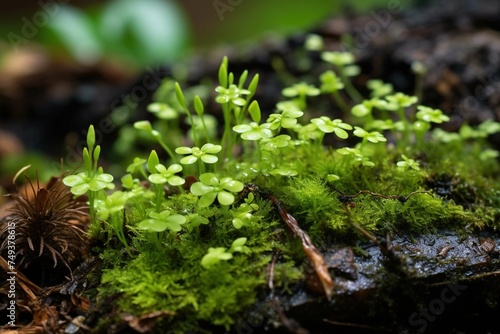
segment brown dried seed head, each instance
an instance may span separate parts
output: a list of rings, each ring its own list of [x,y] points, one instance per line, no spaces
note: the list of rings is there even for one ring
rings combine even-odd
[[[87,206],[83,203],[74,200],[69,188],[62,183],[60,178],[53,178],[48,184],[46,188],[41,188],[37,180],[36,187],[28,180],[28,184],[34,195],[29,196],[24,192],[9,195],[13,200],[13,205],[9,210],[10,214],[0,221],[0,253],[5,257],[9,243],[8,235],[13,226],[15,230],[16,269],[23,271],[33,265],[38,266],[42,263],[48,263],[52,268],[62,264],[71,272],[72,266],[83,259],[87,248],[86,231],[88,224]]]

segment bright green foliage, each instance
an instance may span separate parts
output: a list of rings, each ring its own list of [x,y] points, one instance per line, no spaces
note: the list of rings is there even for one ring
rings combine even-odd
[[[240,229],[244,226],[250,226],[255,223],[257,223],[260,218],[253,215],[252,213],[260,208],[256,203],[253,203],[254,199],[253,193],[249,193],[248,198],[245,198],[244,201],[239,207],[233,214],[232,223],[235,229]]]
[[[417,97],[404,94],[400,92],[396,93],[385,97],[389,103],[389,105],[385,107],[390,110],[395,110],[398,108],[405,108],[417,103],[418,99]]]
[[[276,104],[276,107],[277,109],[282,111],[287,110],[300,111],[300,107],[296,100],[284,100],[286,101],[281,101]]]
[[[413,159],[408,158],[407,156],[403,154],[403,155],[400,156],[404,159],[402,161],[398,161],[397,164],[397,166],[403,170],[406,170],[410,168],[418,171],[420,168],[419,164]]]
[[[438,123],[447,122],[451,119],[448,116],[444,115],[442,111],[438,109],[432,109],[432,108],[421,105],[417,107],[418,112],[416,113],[416,117],[420,120],[430,123]]]
[[[344,147],[345,148],[338,149],[337,152],[342,155],[347,156],[353,164],[358,165],[360,165],[366,167],[373,167],[376,165],[371,161],[370,161],[369,157],[363,154],[360,149],[356,148]]]
[[[67,186],[71,187],[70,191],[75,195],[78,196],[88,193],[89,203],[90,226],[89,233],[94,236],[100,232],[100,223],[96,220],[95,205],[96,197],[105,189],[114,189],[113,178],[111,174],[104,173],[102,168],[97,166],[101,150],[99,145],[95,146],[96,140],[94,127],[90,124],[87,134],[87,147],[84,148],[82,153],[85,170],[75,175],[69,175],[63,178],[63,183]]]
[[[165,142],[160,132],[154,129],[149,121],[139,121],[134,123],[134,128],[144,131],[154,138],[162,147],[169,155],[171,159],[175,162],[176,162],[175,155],[174,157],[173,153],[170,148]]]
[[[200,148],[196,147],[188,148],[190,147],[180,147],[175,150],[176,153],[181,154],[190,154],[179,161],[183,164],[192,164],[201,159],[205,163],[212,164],[217,162],[218,160],[217,156],[213,155],[220,152],[222,148],[220,145],[216,145],[209,143],[207,143]]]
[[[320,79],[322,83],[321,88],[320,88],[322,92],[325,92],[330,93],[335,92],[344,88],[344,84],[339,77],[337,77],[336,73],[330,70],[329,70],[325,72],[320,76]]]
[[[271,114],[267,120],[270,125],[270,130],[278,130],[278,132],[280,128],[290,128],[294,127],[297,122],[297,118],[301,117],[304,113],[302,111],[294,110],[285,110],[280,114]]]
[[[250,115],[253,122],[259,123],[261,119],[261,114],[260,107],[257,101],[253,101],[250,105],[248,109],[248,111]]]
[[[148,178],[151,183],[158,184],[163,184],[168,183],[171,185],[177,186],[181,185],[185,183],[184,179],[174,174],[182,172],[182,166],[178,165],[179,164],[174,164],[168,167],[168,170],[163,164],[158,164],[154,166],[158,173],[151,174]]]
[[[269,123],[257,124],[256,122],[252,122],[249,124],[243,124],[237,125],[233,127],[233,131],[241,134],[241,138],[245,140],[249,140],[253,141],[258,140],[264,138],[268,138],[272,137],[272,131],[270,130],[271,124]]]
[[[157,102],[148,105],[147,110],[152,113],[156,115],[159,119],[168,120],[177,119],[179,116],[179,112],[165,103]]]
[[[126,203],[129,198],[131,193],[125,193],[121,191],[115,191],[115,192],[106,197],[104,200],[98,199],[95,202],[97,217],[105,222],[112,214],[119,212],[121,213],[124,208]]]
[[[88,176],[88,173],[82,172],[76,175],[70,175],[64,178],[65,185],[70,186],[73,194],[77,196],[83,195],[89,191],[97,191],[105,189],[113,185],[113,176],[109,174],[105,173],[98,174],[93,176]]]
[[[186,216],[186,225],[189,232],[191,232],[195,229],[199,227],[201,225],[205,225],[209,224],[209,220],[207,218],[196,213],[193,213]]]
[[[155,150],[151,150],[150,154],[147,161],[147,168],[150,173],[157,173],[158,171],[156,168],[156,167],[159,163],[159,158]]]
[[[137,225],[140,229],[152,232],[162,232],[168,229],[172,231],[177,232],[181,230],[181,225],[185,223],[186,219],[184,216],[176,214],[172,215],[169,210],[165,210],[159,213],[155,212],[150,212],[149,215],[150,218],[142,221]]]
[[[232,103],[238,106],[243,106],[247,101],[241,96],[250,94],[251,92],[246,89],[239,89],[236,85],[232,84],[229,88],[225,88],[220,86],[215,89],[219,94],[215,100],[218,103]]]
[[[355,126],[354,129],[353,134],[358,137],[363,138],[363,140],[366,140],[373,143],[384,142],[388,141],[387,140],[380,132],[375,131],[369,132],[365,130],[362,128]]]
[[[341,178],[338,175],[334,174],[328,174],[326,178],[326,181],[330,183],[332,183],[339,180]]]
[[[234,228],[239,229],[246,225],[250,225],[252,221],[253,215],[249,212],[244,212],[237,214],[233,219],[232,221]]]
[[[294,131],[297,132],[298,136],[299,139],[305,141],[303,142],[313,141],[323,137],[324,136],[324,132],[319,129],[316,124],[310,123],[306,125],[297,124],[294,128]]]
[[[387,102],[378,98],[371,98],[373,99],[361,101],[363,102],[361,103],[356,105],[351,109],[351,113],[355,116],[358,117],[362,117],[366,116],[371,115],[373,108],[384,109],[386,108],[387,104]]]
[[[143,171],[143,167],[147,160],[136,157],[135,157],[132,163],[128,166],[126,170],[128,173],[132,173],[137,172],[137,171],[142,173]]]
[[[243,237],[235,240],[232,244],[229,250],[223,247],[218,247],[214,248],[210,247],[207,254],[201,259],[201,264],[204,268],[208,269],[221,261],[225,261],[229,260],[233,258],[233,253],[238,252],[242,252],[247,253],[251,250],[248,247],[244,246],[248,238]]]
[[[326,51],[321,54],[321,58],[325,61],[337,66],[340,67],[353,64],[355,61],[354,55],[350,53],[346,52],[339,52],[335,51],[331,52],[330,51]]]
[[[218,247],[214,248],[210,247],[207,254],[202,258],[201,263],[202,266],[207,269],[215,264],[216,264],[221,261],[224,260],[224,261],[232,259],[233,257],[232,253],[226,252],[226,248],[222,247]]]
[[[200,176],[200,181],[193,184],[190,189],[193,194],[197,196],[201,196],[199,202],[199,207],[206,207],[212,204],[216,198],[221,205],[230,205],[234,202],[235,198],[233,194],[243,190],[243,183],[236,181],[229,177],[225,177],[219,180],[215,174],[211,173],[206,173],[201,175]]]
[[[320,117],[311,119],[311,123],[317,126],[322,132],[326,133],[330,133],[334,132],[339,138],[344,139],[348,138],[348,133],[344,130],[352,130],[352,126],[348,124],[343,122],[342,120],[338,119],[331,120],[328,116],[322,116]]]
[[[283,148],[288,146],[291,142],[291,137],[287,135],[279,135],[279,136],[268,138],[261,139],[260,144],[260,149],[263,150],[272,152],[279,153],[279,148]]]
[[[304,82],[302,82],[289,87],[285,88],[282,90],[282,94],[286,97],[293,97],[300,96],[298,97],[312,96],[316,96],[320,94],[320,90],[312,85],[308,84]]]
[[[371,97],[374,98],[379,98],[387,95],[392,93],[393,92],[393,88],[392,84],[388,83],[384,83],[382,80],[374,79],[375,80],[370,80],[367,82],[367,86],[371,91]]]

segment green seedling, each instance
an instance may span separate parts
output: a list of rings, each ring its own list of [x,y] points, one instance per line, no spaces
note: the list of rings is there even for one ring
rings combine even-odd
[[[135,195],[133,192],[128,192],[116,191],[108,196],[104,199],[99,199],[95,200],[95,205],[97,218],[104,222],[108,222],[118,239],[124,246],[128,254],[131,256],[130,248],[127,241],[124,230],[124,209],[127,202],[131,197]]]
[[[283,148],[292,145],[291,138],[289,135],[280,135],[275,137],[269,138],[264,138],[260,140],[260,149],[265,151],[272,152],[276,154],[280,154],[280,148]]]
[[[374,167],[375,165],[367,156],[363,154],[361,150],[357,148],[343,147],[345,148],[338,149],[337,152],[342,155],[345,156],[349,157],[349,158],[352,164],[359,165],[366,167]]]
[[[266,122],[270,124],[269,129],[279,132],[282,127],[287,129],[292,128],[297,124],[297,119],[301,117],[304,113],[302,111],[294,110],[283,110],[281,114],[271,113],[269,117]]]
[[[209,219],[197,213],[193,213],[186,216],[186,223],[185,225],[189,233],[190,232],[191,232],[198,229],[200,225],[208,225],[209,223]]]
[[[363,100],[362,95],[358,92],[349,79],[349,77],[357,75],[360,73],[360,68],[354,64],[355,62],[355,58],[353,54],[348,52],[336,52],[324,51],[321,55],[322,60],[329,63],[334,65],[336,71],[339,73],[343,83],[344,83],[346,91],[353,101],[357,103]]]
[[[71,191],[76,197],[88,193],[89,201],[89,213],[91,223],[89,233],[95,237],[101,230],[101,224],[97,222],[95,210],[95,200],[99,193],[105,189],[110,189],[114,188],[113,180],[113,176],[103,172],[102,168],[97,166],[101,150],[99,145],[95,146],[95,131],[93,126],[91,125],[88,130],[87,135],[87,146],[83,150],[83,158],[85,171],[81,172],[76,175],[68,175],[63,179],[63,183],[67,186],[71,187]]]
[[[158,185],[162,185],[167,183],[174,186],[179,186],[185,183],[184,179],[174,174],[182,172],[182,166],[175,164],[169,166],[168,168],[161,164],[157,164],[154,166],[157,172],[158,173],[152,173],[148,178],[151,183]]]
[[[374,98],[381,98],[392,93],[393,91],[393,85],[389,83],[385,83],[381,80],[375,79],[374,80],[370,80],[367,82],[367,86],[371,91],[371,97]]]
[[[320,80],[322,84],[320,88],[323,93],[331,93],[334,100],[341,109],[343,111],[347,113],[349,109],[348,103],[343,99],[339,92],[340,90],[344,89],[345,86],[341,79],[337,76],[335,72],[329,70],[320,75]]]
[[[159,131],[153,129],[152,124],[148,121],[139,121],[134,123],[134,128],[144,131],[153,137],[161,146],[167,153],[174,163],[177,163],[176,157],[171,149],[165,142],[162,136]]]
[[[311,123],[315,125],[321,132],[321,133],[317,141],[317,145],[321,145],[325,134],[328,133],[335,133],[336,136],[342,139],[348,139],[348,133],[344,130],[352,130],[352,126],[348,124],[343,122],[342,120],[338,119],[331,120],[328,116],[322,116],[320,117],[311,119]]]
[[[289,98],[296,97],[298,98],[298,102],[301,109],[303,110],[307,108],[307,103],[306,99],[309,95],[309,97],[317,96],[321,93],[320,89],[319,89],[312,85],[308,84],[304,82],[300,82],[290,87],[284,88],[282,91],[282,95]]]
[[[204,173],[204,167],[201,162],[208,164],[214,164],[218,161],[218,157],[213,155],[220,152],[222,148],[220,145],[216,145],[208,143],[199,148],[200,147],[180,147],[175,150],[176,153],[181,154],[188,155],[179,161],[183,164],[192,164],[198,161],[200,173]]]
[[[152,113],[157,117],[160,119],[165,120],[171,120],[178,119],[179,115],[178,111],[175,109],[169,106],[168,104],[159,102],[155,102],[148,105],[147,110]]]
[[[207,207],[211,205],[217,197],[219,204],[227,206],[233,204],[235,200],[233,193],[237,193],[243,190],[244,184],[229,177],[224,177],[219,180],[215,174],[211,173],[206,173],[199,176],[200,181],[193,184],[190,189],[191,193],[200,197],[198,204],[201,207]]]
[[[152,241],[158,247],[160,247],[163,239],[164,231],[169,230],[174,232],[178,232],[182,229],[182,225],[186,222],[186,218],[184,216],[176,214],[171,214],[170,210],[163,210],[165,211],[157,212],[151,211],[149,214],[149,218],[141,221],[137,226],[140,229],[149,232],[152,237]]]
[[[398,161],[397,164],[398,168],[404,171],[405,171],[411,168],[412,169],[418,171],[420,170],[420,166],[418,162],[417,162],[413,159],[407,157],[407,156],[403,154],[400,156],[404,159],[402,161]]]
[[[358,137],[362,138],[363,140],[360,146],[360,151],[364,145],[366,145],[367,142],[376,143],[382,142],[386,142],[387,140],[384,136],[384,135],[377,131],[375,131],[369,132],[360,127],[355,126],[354,129],[353,134]]]
[[[133,161],[126,169],[127,172],[132,174],[138,172],[145,178],[147,178],[147,176],[145,172],[144,167],[147,161],[147,160],[137,157],[135,157]]]
[[[272,138],[273,134],[270,128],[272,124],[268,123],[259,124],[255,122],[251,122],[248,124],[241,124],[233,126],[233,131],[234,131],[240,134],[242,139],[252,141],[256,141],[265,138]]]
[[[209,248],[207,254],[203,257],[201,261],[201,265],[206,269],[208,269],[221,261],[226,261],[232,259],[235,252],[247,253],[251,250],[245,245],[247,238],[243,237],[234,240],[229,250],[223,247]]]

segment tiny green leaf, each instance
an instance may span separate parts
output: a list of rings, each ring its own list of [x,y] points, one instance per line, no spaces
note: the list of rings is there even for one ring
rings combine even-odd
[[[247,80],[248,74],[248,70],[244,70],[239,79],[238,84],[238,88],[243,88],[243,86],[246,80]]]
[[[251,117],[254,122],[259,123],[261,119],[261,113],[259,105],[257,101],[253,101],[250,105],[248,109],[248,111]]]
[[[188,110],[187,107],[184,95],[180,86],[176,81],[175,86],[175,90],[176,96],[178,103],[182,106],[184,110]]]
[[[221,62],[221,64],[219,68],[218,75],[219,84],[223,87],[225,88],[228,87],[227,78],[228,80],[228,72],[227,74],[228,68],[228,60],[227,56],[224,56]]]
[[[255,94],[255,92],[256,92],[259,80],[259,74],[255,74],[250,83],[248,87],[248,89],[251,93],[251,95]]]
[[[197,114],[201,117],[204,111],[204,107],[202,102],[199,96],[197,94],[194,99],[194,108]]]
[[[218,200],[221,205],[229,205],[233,204],[235,199],[234,195],[228,192],[224,191],[220,191],[219,193],[218,191],[217,198]]]
[[[156,173],[158,172],[155,166],[159,164],[159,159],[157,154],[155,150],[152,150],[149,156],[147,163],[147,168],[150,173]]]
[[[90,125],[87,134],[87,146],[89,150],[89,152],[92,152],[96,141],[95,137],[95,133],[94,126],[92,125]]]

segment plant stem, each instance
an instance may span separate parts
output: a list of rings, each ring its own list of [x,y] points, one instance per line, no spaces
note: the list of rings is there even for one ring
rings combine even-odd
[[[167,153],[172,160],[172,162],[178,164],[177,159],[173,152],[170,148],[163,140],[161,137],[158,137],[157,139],[159,143],[162,147]]]
[[[204,115],[199,116],[201,119],[202,125],[204,129],[206,138],[206,142],[211,142],[210,135],[207,127],[205,122]]]
[[[95,202],[95,192],[93,191],[89,191],[88,195],[89,201],[89,211],[90,223],[89,234],[92,236],[97,236],[100,230],[100,226],[97,226],[97,222],[96,217],[94,204]]]
[[[161,210],[161,206],[163,199],[163,185],[161,184],[155,184],[155,210],[158,214]]]
[[[355,103],[359,103],[363,101],[363,97],[357,90],[353,85],[351,81],[348,76],[346,76],[342,68],[339,70],[342,80],[343,84],[344,82],[346,92]]]
[[[228,149],[230,153],[232,149],[229,142],[230,142],[229,138],[227,138],[231,136],[230,119],[230,111],[228,103],[224,103],[223,105],[222,103],[222,108],[224,124],[224,130],[222,138],[221,143],[223,147],[222,157],[222,161],[226,161],[225,160],[228,156]]]
[[[406,117],[405,113],[405,109],[404,107],[400,107],[397,112],[400,118],[404,125],[403,137],[403,141],[404,145],[405,146],[409,145],[409,123]]]
[[[345,114],[349,113],[349,107],[342,97],[340,95],[337,89],[332,92],[332,95],[334,99],[337,104]]]
[[[111,224],[119,241],[123,244],[129,256],[133,256],[132,255],[130,251],[130,247],[128,245],[123,229],[123,221],[120,216],[114,214],[110,217],[111,221]],[[123,211],[123,219],[125,218],[124,213]]]
[[[200,176],[202,174],[206,172],[205,171],[204,165],[200,158],[199,157],[197,161],[198,165],[198,170]]]

